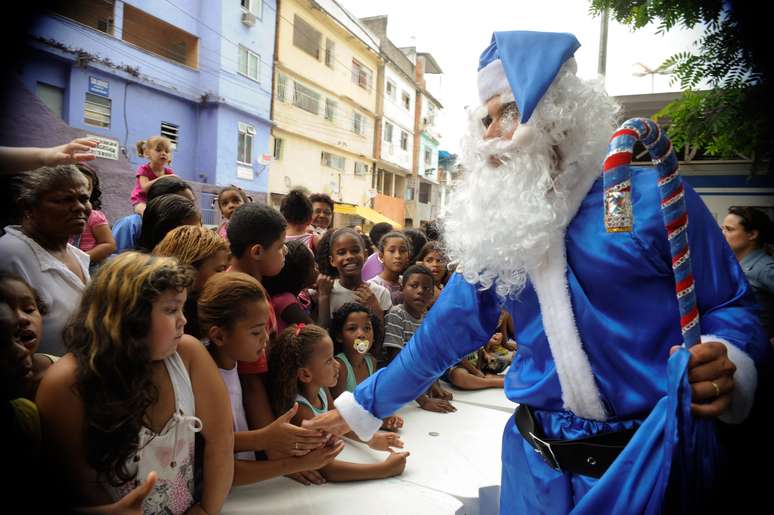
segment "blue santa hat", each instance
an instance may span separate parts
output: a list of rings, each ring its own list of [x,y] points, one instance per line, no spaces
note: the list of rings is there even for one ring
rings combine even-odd
[[[520,124],[528,122],[537,105],[566,61],[572,57],[580,45],[576,37],[568,33],[559,33],[524,31],[494,32],[489,47],[481,54],[478,71],[478,86],[480,99],[483,104],[495,95],[512,92],[521,115]]]

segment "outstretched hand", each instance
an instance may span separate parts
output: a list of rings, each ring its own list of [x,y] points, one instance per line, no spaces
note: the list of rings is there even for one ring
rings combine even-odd
[[[305,420],[301,423],[303,428],[314,430],[320,430],[340,436],[352,431],[340,413],[338,409],[333,409],[312,419]]]
[[[54,147],[41,149],[41,156],[42,160],[46,166],[66,165],[75,164],[96,159],[96,155],[92,154],[91,150],[99,145],[96,141],[85,138],[75,139],[68,143]]]
[[[688,349],[691,355],[688,365],[688,377],[692,392],[692,411],[694,415],[706,417],[718,417],[730,409],[735,385],[733,377],[737,367],[728,359],[726,346],[720,342],[712,341],[698,344]],[[670,351],[670,355],[677,351],[681,346],[674,346]]]
[[[280,452],[286,455],[303,456],[313,450],[324,446],[327,441],[328,437],[319,431],[296,426],[290,422],[299,408],[296,402],[293,407],[265,428],[263,448],[256,450],[267,450]]]

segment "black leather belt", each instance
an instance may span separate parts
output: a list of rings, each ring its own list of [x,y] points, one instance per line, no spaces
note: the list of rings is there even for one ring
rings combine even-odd
[[[541,430],[537,427],[530,407],[523,405],[519,405],[516,410],[515,421],[520,433],[549,466],[556,470],[600,478],[615,460],[636,432],[636,428],[622,431],[601,434],[585,438],[573,440],[550,440],[545,438]]]

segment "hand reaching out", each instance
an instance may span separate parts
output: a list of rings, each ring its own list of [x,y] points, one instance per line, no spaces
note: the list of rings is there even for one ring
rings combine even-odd
[[[394,433],[378,431],[368,443],[369,447],[376,450],[385,451],[394,451],[393,447],[398,448],[403,448],[404,445],[399,436]]]

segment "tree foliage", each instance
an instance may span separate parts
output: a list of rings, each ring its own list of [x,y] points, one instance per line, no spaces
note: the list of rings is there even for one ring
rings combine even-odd
[[[730,2],[726,0],[591,0],[590,12],[594,15],[601,15],[606,8],[612,18],[637,30],[651,23],[657,23],[657,34],[662,34],[678,26],[691,28],[699,24],[704,25],[704,31],[694,45],[694,50],[677,53],[666,60],[660,67],[670,69],[673,83],[679,83],[684,95],[655,115],[670,118],[669,134],[677,148],[687,144],[708,154],[722,158],[733,158],[741,155],[754,158],[753,169],[766,159],[771,172],[771,150],[774,146],[771,122],[773,113],[769,94],[771,89],[769,68],[767,64],[768,52],[760,43],[761,37],[752,27],[757,25],[754,12],[743,2]]]

